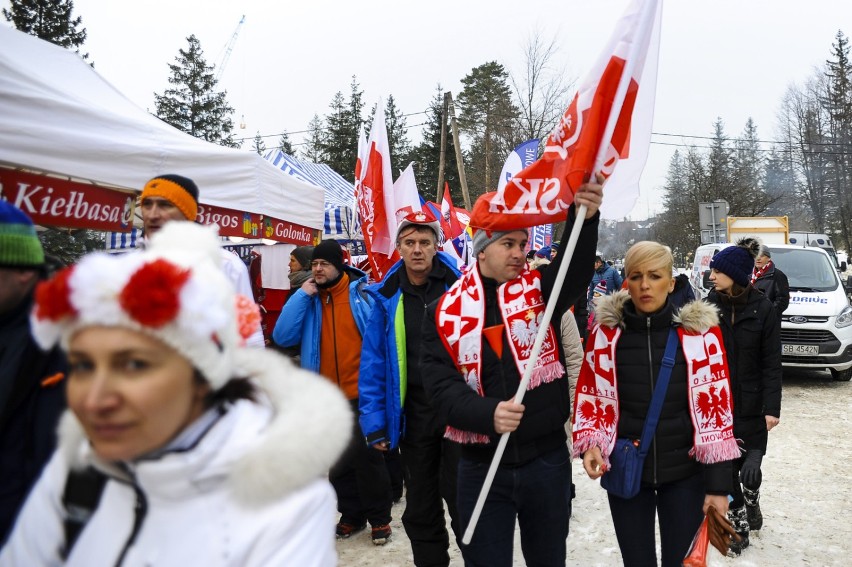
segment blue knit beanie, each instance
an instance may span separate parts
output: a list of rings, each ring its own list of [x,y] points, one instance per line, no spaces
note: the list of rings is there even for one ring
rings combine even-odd
[[[535,255],[537,257],[544,258],[549,260],[551,255],[551,247],[547,246],[546,246],[537,251]]]
[[[6,267],[27,268],[31,267],[35,268],[42,267],[45,262],[44,252],[37,235],[32,221],[23,211],[6,201],[0,200],[0,266]]]
[[[734,282],[743,287],[748,287],[754,267],[754,260],[760,245],[759,241],[751,238],[744,238],[737,242],[737,245],[725,248],[716,253],[711,260],[709,267],[715,269],[731,278]]]

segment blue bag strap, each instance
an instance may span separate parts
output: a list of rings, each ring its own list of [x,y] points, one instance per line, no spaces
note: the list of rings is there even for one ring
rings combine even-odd
[[[639,451],[640,456],[643,457],[647,454],[650,448],[650,444],[655,432],[658,421],[671,374],[674,365],[677,345],[678,341],[678,334],[675,327],[671,327],[667,343],[657,381],[644,426],[640,442]]]

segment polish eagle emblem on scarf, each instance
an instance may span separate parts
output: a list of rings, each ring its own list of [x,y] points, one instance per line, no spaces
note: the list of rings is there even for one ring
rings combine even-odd
[[[595,398],[593,402],[587,399],[580,404],[578,410],[578,414],[584,425],[609,431],[615,422],[616,416],[614,405],[609,403],[604,404],[600,398]]]
[[[727,389],[723,387],[718,388],[712,385],[705,391],[699,392],[696,397],[696,406],[703,420],[702,427],[710,427],[721,428],[727,426],[730,415],[730,402]]]
[[[523,357],[528,357],[534,343],[539,328],[543,313],[536,316],[533,310],[528,310],[523,319],[516,319],[511,322],[510,332],[514,341],[522,348],[521,352]]]

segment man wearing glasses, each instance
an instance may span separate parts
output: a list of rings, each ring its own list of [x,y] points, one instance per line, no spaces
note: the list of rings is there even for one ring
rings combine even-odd
[[[324,240],[314,248],[311,261],[312,275],[284,306],[273,333],[273,341],[285,347],[301,344],[301,366],[318,373],[337,384],[350,402],[353,412],[353,438],[345,454],[330,472],[330,479],[337,494],[340,517],[336,531],[338,538],[344,539],[365,528],[368,521],[372,527],[371,537],[374,544],[383,546],[390,537],[392,494],[390,481],[382,452],[365,443],[357,419],[359,404],[358,379],[363,337],[374,301],[363,291],[368,281],[365,273],[344,264],[341,246],[335,240]]]

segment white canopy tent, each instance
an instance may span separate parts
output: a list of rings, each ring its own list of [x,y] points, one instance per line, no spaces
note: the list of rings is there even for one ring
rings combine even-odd
[[[254,152],[224,147],[195,138],[172,127],[133,103],[104,79],[75,53],[11,28],[0,23],[0,165],[59,175],[119,189],[141,190],[145,182],[156,175],[175,173],[192,178],[199,187],[202,204],[269,216],[304,227],[322,230],[324,222],[324,189],[289,176]]]

